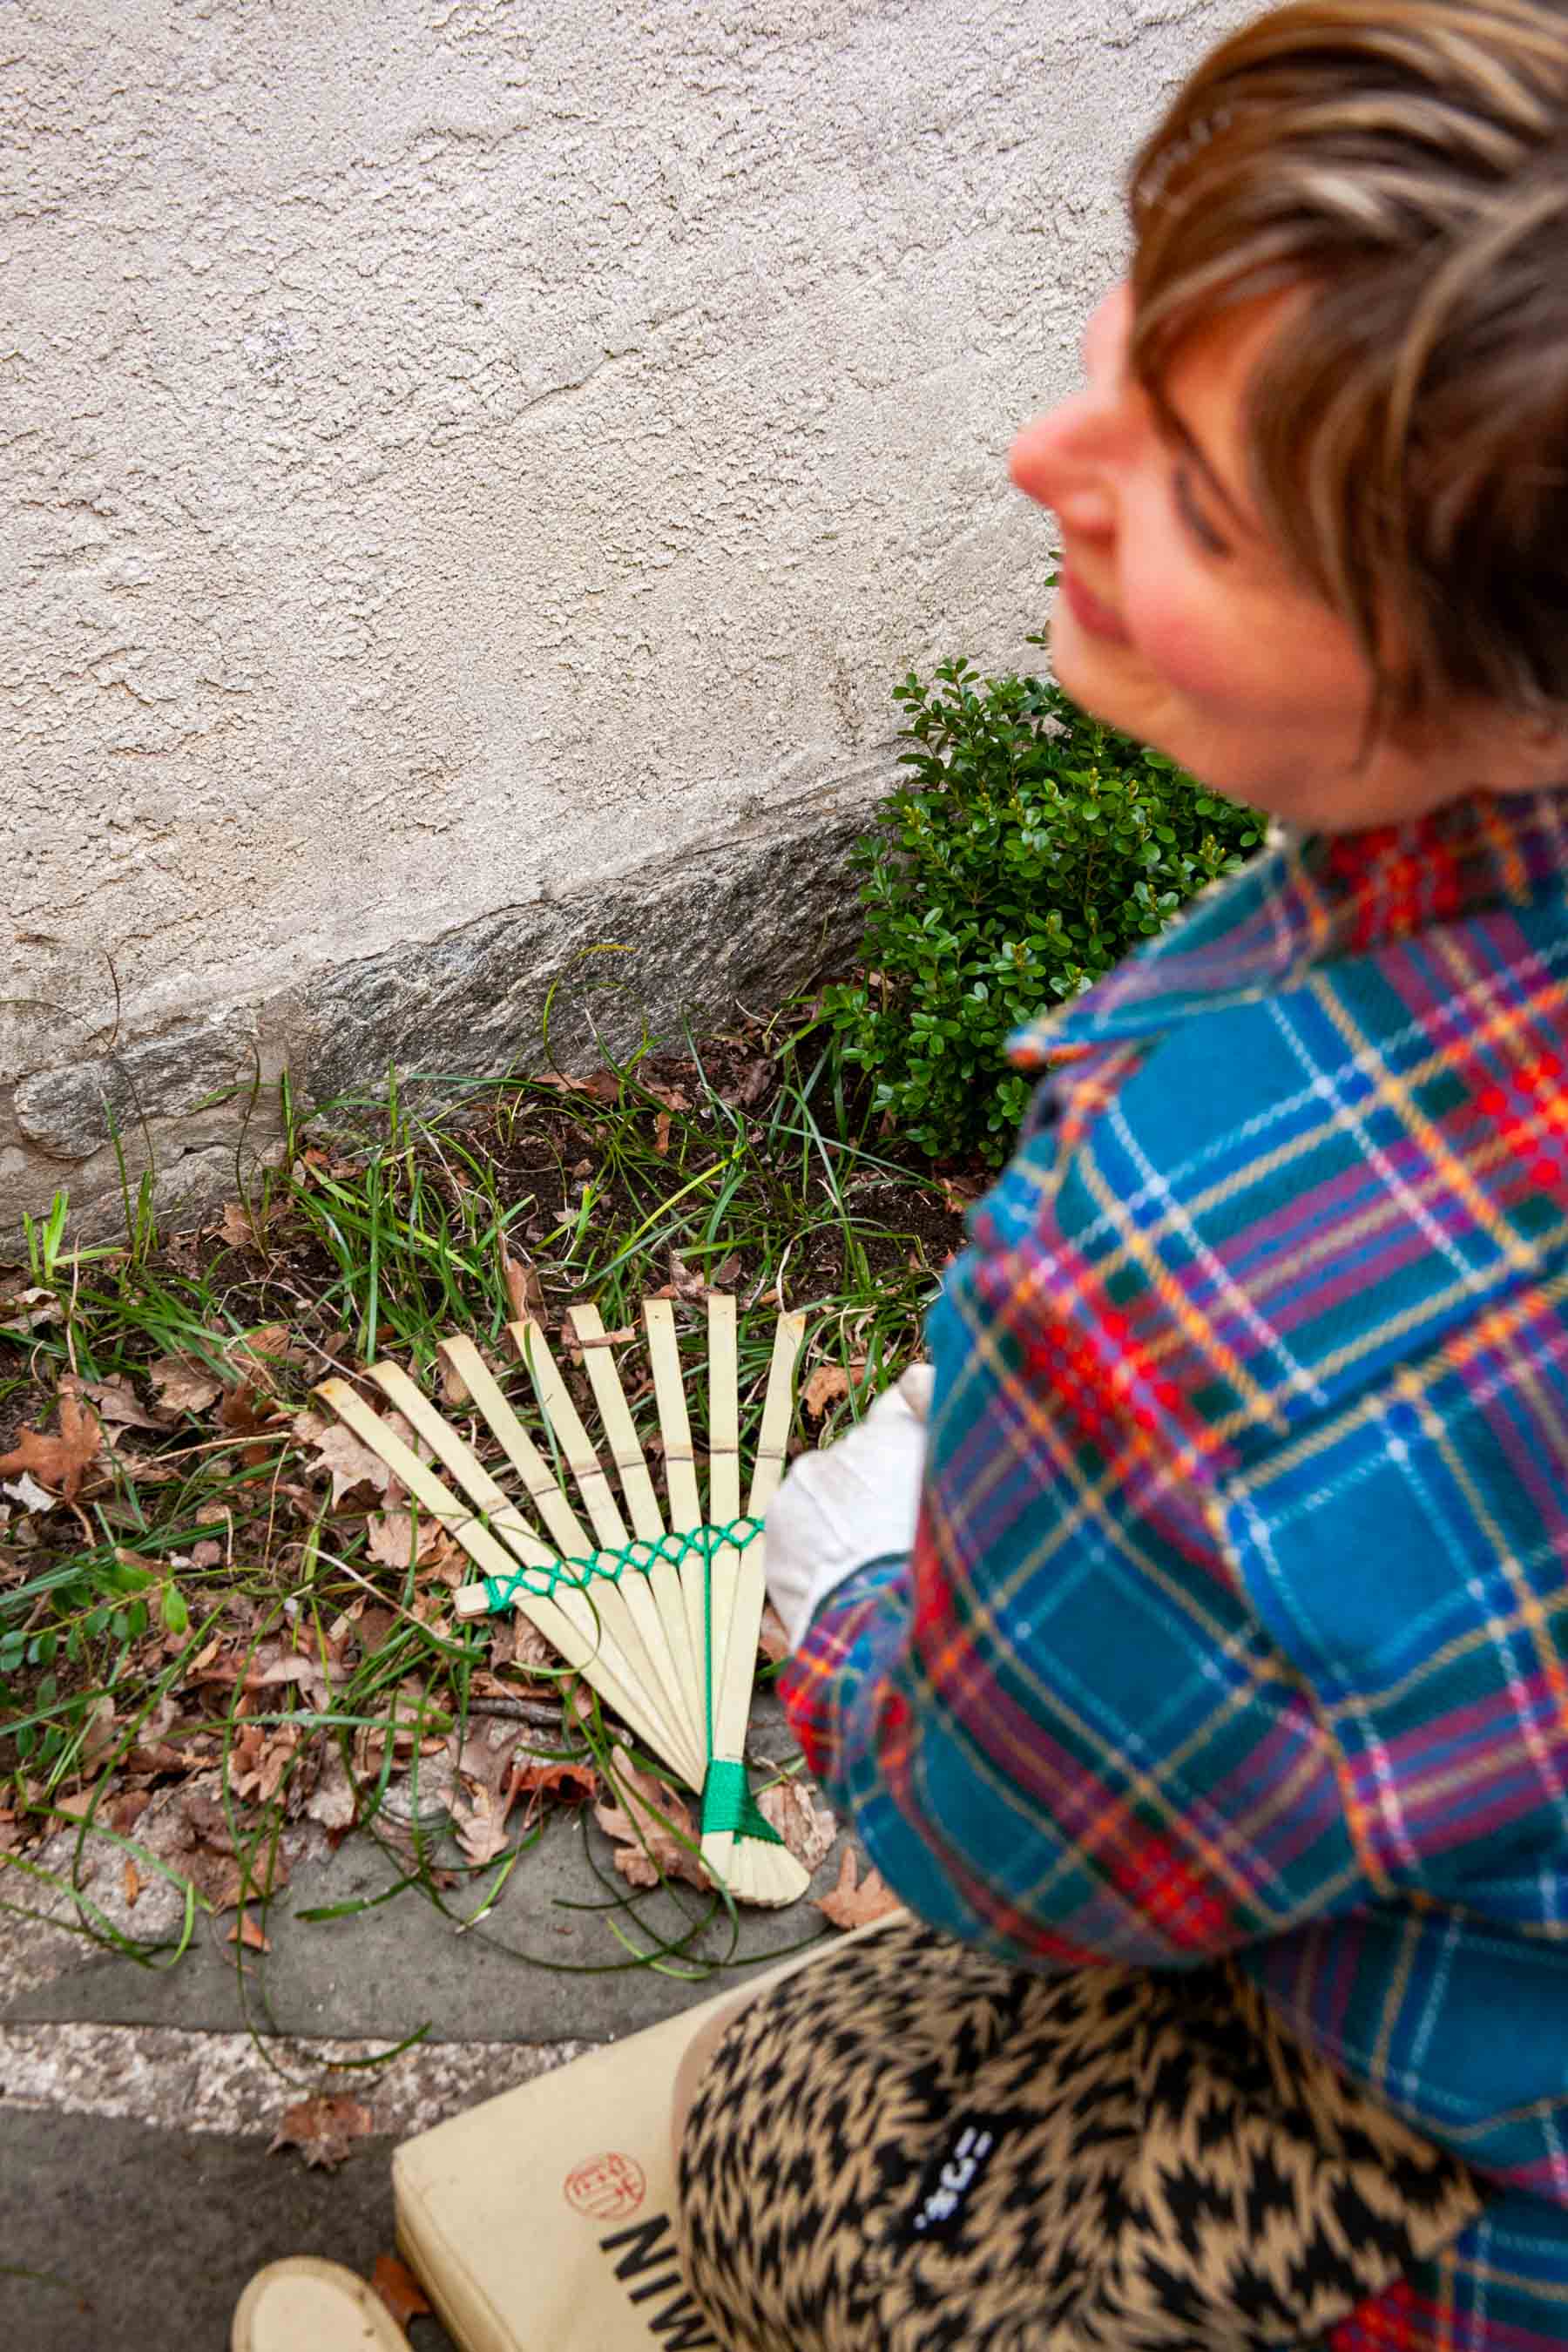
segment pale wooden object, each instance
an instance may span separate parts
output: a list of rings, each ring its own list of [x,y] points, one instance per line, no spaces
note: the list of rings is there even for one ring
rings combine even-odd
[[[663,1450],[666,1515],[639,1442],[610,1343],[595,1309],[582,1306],[571,1314],[604,1434],[595,1446],[537,1321],[523,1318],[508,1332],[530,1372],[552,1444],[571,1474],[594,1535],[587,1535],[551,1463],[527,1431],[470,1339],[444,1339],[438,1352],[467,1389],[474,1412],[496,1440],[552,1541],[549,1546],[461,1434],[398,1365],[376,1364],[370,1375],[455,1482],[454,1493],[346,1381],[329,1380],[317,1391],[490,1578],[510,1580],[520,1567],[552,1570],[560,1560],[626,1547],[632,1533],[648,1542],[701,1527],[704,1515],[672,1303],[650,1298],[643,1312]],[[764,1592],[763,1537],[744,1547],[723,1546],[706,1569],[700,1553],[593,1581],[590,1591],[563,1576],[546,1599],[519,1584],[510,1599],[666,1763],[700,1793],[710,1760],[742,1763]],[[726,1525],[741,1516],[737,1332],[734,1298],[710,1295],[708,1524]],[[809,1875],[781,1843],[727,1831],[707,1832],[700,1846],[708,1868],[739,1899],[782,1905],[804,1893]],[[779,1317],[746,1515],[760,1519],[779,1481],[789,1432],[795,1367],[805,1335],[804,1317]],[[461,1617],[488,1612],[490,1596],[483,1584],[461,1588],[454,1601]],[[604,1455],[613,1466],[626,1517],[605,1472]]]
[[[765,1591],[765,1536],[761,1536],[738,1556],[731,1549],[719,1555],[713,1571],[718,1581],[721,1563],[734,1562],[721,1662],[716,1649],[715,1679],[719,1693],[713,1738],[713,1754],[728,1758],[743,1752]],[[792,1413],[794,1370],[805,1338],[805,1317],[782,1314],[777,1326],[746,1514],[762,1520],[782,1477]],[[763,1903],[784,1903],[803,1893],[810,1876],[785,1847],[753,1839],[736,1839],[731,1863],[731,1883],[738,1897]],[[731,1373],[726,1393],[734,1399],[732,1301],[727,1339],[721,1336],[720,1353],[728,1352]],[[726,1433],[731,1442],[722,1452],[726,1477],[740,1475],[733,1423]],[[715,1329],[710,1321],[710,1369],[715,1360]]]
[[[359,1438],[392,1469],[416,1501],[455,1538],[484,1575],[510,1580],[520,1566],[553,1568],[555,1556],[513,1526],[505,1544],[476,1515],[475,1507],[454,1495],[346,1381],[334,1379],[321,1384],[317,1391]],[[673,1734],[651,1707],[635,1673],[583,1595],[562,1583],[555,1588],[561,1598],[542,1598],[518,1588],[513,1599],[572,1666],[589,1677],[647,1743],[663,1753]],[[489,1606],[483,1585],[463,1590],[478,1596],[479,1611]]]

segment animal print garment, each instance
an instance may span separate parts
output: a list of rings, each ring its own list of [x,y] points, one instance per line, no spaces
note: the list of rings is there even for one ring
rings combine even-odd
[[[1250,2347],[1307,2346],[1467,2226],[1483,2202],[1474,2179],[1282,2035],[1251,1986],[1226,1963],[1173,1976],[1104,1967],[1049,1977],[1008,1968],[907,1921],[805,1968],[745,2008],[724,2035],[690,2111],[679,2165],[687,2275],[722,2343],[744,2352],[1250,2352]]]

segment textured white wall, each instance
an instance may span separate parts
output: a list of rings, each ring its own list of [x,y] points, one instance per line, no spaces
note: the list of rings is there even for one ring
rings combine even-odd
[[[457,939],[494,914],[593,900],[728,844],[767,845],[867,804],[889,779],[889,688],[907,666],[954,649],[1005,663],[1044,614],[1045,527],[1007,488],[1001,458],[1016,421],[1071,383],[1083,316],[1120,258],[1121,165],[1163,91],[1247,6],[1214,0],[13,0],[2,5],[6,292],[0,374],[6,615],[0,665],[15,949],[0,1082],[18,1082],[0,1151],[17,1205],[68,1178],[89,1194],[108,1175],[97,1099],[132,1060],[129,1097],[176,1152],[228,1149],[194,1107],[225,1073],[329,1047],[335,977]],[[361,1022],[366,1076],[389,1041]]]

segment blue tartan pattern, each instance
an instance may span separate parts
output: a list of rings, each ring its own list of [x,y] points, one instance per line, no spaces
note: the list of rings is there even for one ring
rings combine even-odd
[[[935,1378],[927,1477],[913,1556],[872,1563],[822,1603],[784,1679],[787,1703],[811,1763],[896,1893],[937,1927],[1038,1966],[1110,1960],[1166,1967],[1234,1951],[1295,2032],[1496,2183],[1497,2200],[1451,2254],[1336,2335],[1339,2352],[1398,2344],[1538,2352],[1568,2336],[1568,791],[1510,800],[1479,794],[1415,825],[1277,845],[1093,989],[1014,1040],[1020,1066],[1046,1072],[1012,1164],[979,1208],[928,1327]]]

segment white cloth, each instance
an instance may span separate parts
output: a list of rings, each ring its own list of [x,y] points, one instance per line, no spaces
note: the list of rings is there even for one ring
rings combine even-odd
[[[867,1562],[888,1554],[908,1552],[913,1545],[924,1468],[932,1368],[923,1362],[910,1367],[874,1401],[862,1420],[830,1447],[799,1456],[791,1466],[765,1516],[765,1575],[767,1589],[794,1649],[798,1648],[811,1617],[826,1595]]]

